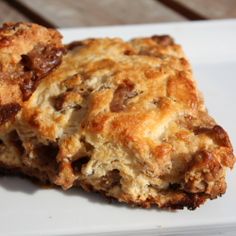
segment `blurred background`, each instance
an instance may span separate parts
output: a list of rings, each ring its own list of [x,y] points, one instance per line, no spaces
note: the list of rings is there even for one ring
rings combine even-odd
[[[55,27],[59,28],[66,27],[81,27],[94,26],[111,25],[134,24],[147,23],[170,22],[216,19],[229,18],[236,18],[236,0],[16,0],[0,0],[0,23],[8,21],[28,21],[38,23],[50,27]]]

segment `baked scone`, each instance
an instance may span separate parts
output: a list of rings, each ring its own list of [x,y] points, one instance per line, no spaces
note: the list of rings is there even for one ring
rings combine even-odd
[[[0,110],[0,137],[1,141],[0,164],[3,169],[28,175],[61,186],[64,190],[79,185],[87,191],[97,191],[123,202],[144,207],[149,207],[154,204],[161,208],[180,209],[186,207],[193,210],[208,199],[213,199],[223,194],[226,190],[225,174],[228,167],[232,169],[235,161],[231,144],[227,134],[208,114],[201,95],[196,86],[189,63],[180,47],[168,36],[155,36],[148,38],[137,38],[127,42],[117,38],[89,39],[72,43],[66,46],[68,52],[63,56],[64,51],[56,31],[43,31],[51,39],[47,43],[54,43],[61,53],[53,50],[51,58],[59,54],[61,64],[57,63],[57,68],[50,69],[44,68],[47,72],[25,98],[20,96],[11,98],[11,103],[19,103],[21,109],[10,119],[6,119]],[[25,62],[25,56],[41,39],[37,38],[24,40],[24,44],[31,45],[26,51],[17,53],[18,61]],[[7,92],[6,88],[0,86],[0,97],[5,97]],[[16,85],[21,86],[22,80],[13,80]],[[3,77],[0,82],[4,84],[9,80]],[[0,62],[4,55],[0,49]]]

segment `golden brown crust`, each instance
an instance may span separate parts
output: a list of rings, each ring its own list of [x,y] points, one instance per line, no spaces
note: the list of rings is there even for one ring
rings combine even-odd
[[[67,189],[73,186],[82,186],[85,190],[101,192],[119,201],[144,207],[155,205],[161,208],[180,209],[186,207],[194,209],[207,200],[222,195],[226,190],[225,174],[227,169],[233,167],[235,160],[231,144],[227,134],[207,113],[202,98],[193,78],[191,68],[180,46],[170,37],[165,35],[146,38],[138,38],[125,42],[120,39],[90,39],[73,43],[67,46],[68,52],[63,58],[61,65],[47,75],[41,82],[28,100],[22,102],[22,108],[11,125],[1,125],[0,161],[7,166],[15,166],[29,176],[28,169],[37,170],[53,183]],[[43,75],[46,71],[34,59],[38,52],[34,47],[24,60],[28,68]],[[47,55],[39,61],[47,61]],[[57,55],[57,50],[53,50],[53,55]],[[51,51],[51,47],[44,52]]]

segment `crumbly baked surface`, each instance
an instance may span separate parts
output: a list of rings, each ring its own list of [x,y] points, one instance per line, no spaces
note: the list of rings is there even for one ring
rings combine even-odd
[[[186,207],[193,210],[208,199],[213,199],[223,194],[226,190],[225,171],[233,167],[235,160],[228,135],[207,113],[202,97],[196,86],[189,63],[180,47],[168,36],[155,36],[148,38],[136,38],[127,42],[117,38],[91,39],[75,42],[63,47],[60,41],[61,36],[54,30],[49,30],[39,26],[30,24],[7,24],[0,31],[0,146],[0,164],[3,169],[36,177],[43,181],[49,181],[66,189],[79,185],[87,191],[97,191],[126,203],[147,207],[155,205],[161,208],[177,209]],[[19,104],[10,110],[8,104]]]

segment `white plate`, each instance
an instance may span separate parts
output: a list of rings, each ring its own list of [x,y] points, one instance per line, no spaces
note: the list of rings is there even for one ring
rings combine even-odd
[[[0,177],[0,235],[81,235],[85,234],[92,235],[155,235],[179,235],[188,234],[197,235],[201,233],[211,235],[220,234],[235,235],[236,231],[236,170],[228,174],[228,189],[226,194],[214,201],[210,201],[195,211],[186,210],[173,212],[162,211],[155,208],[149,210],[136,208],[132,209],[123,204],[110,204],[103,198],[95,194],[88,194],[76,189],[65,192],[53,189],[42,189],[23,179],[12,177]],[[222,21],[210,21],[190,23],[157,24],[93,28],[78,28],[61,30],[67,41],[89,37],[119,36],[126,39],[137,36],[149,36],[155,34],[170,34],[183,46],[194,67],[194,72],[200,88],[203,92],[210,113],[229,133],[235,148],[236,146],[236,112],[235,108],[236,94],[236,20],[226,20]]]

